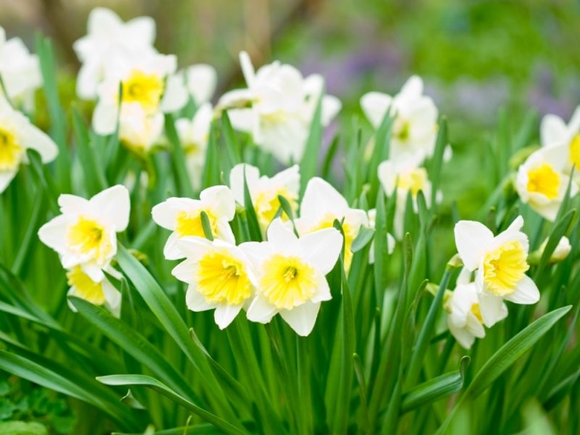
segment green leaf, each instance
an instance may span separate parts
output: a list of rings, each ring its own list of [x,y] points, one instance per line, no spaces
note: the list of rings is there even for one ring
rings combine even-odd
[[[191,198],[195,197],[194,196],[191,180],[186,167],[186,156],[177,132],[174,119],[171,114],[165,114],[165,131],[170,144],[171,144],[171,161],[176,177],[176,183],[178,187],[178,191],[179,195]]]
[[[443,165],[443,161],[445,149],[449,143],[448,138],[448,126],[446,117],[442,116],[439,121],[439,128],[437,136],[436,144],[433,156],[432,156],[429,168],[429,175],[432,185],[430,202],[432,210],[436,210],[437,206],[437,194],[441,185],[441,172]]]
[[[371,242],[375,233],[374,229],[364,226],[360,226],[359,232],[353,242],[351,246],[351,252],[355,253],[363,249],[367,244]]]
[[[252,241],[262,241],[262,235],[259,222],[253,204],[251,196],[248,185],[246,179],[246,173],[244,168],[244,204],[250,236]]]
[[[211,225],[209,218],[206,212],[201,210],[200,217],[205,237],[210,241],[214,241],[214,237],[212,232]]]

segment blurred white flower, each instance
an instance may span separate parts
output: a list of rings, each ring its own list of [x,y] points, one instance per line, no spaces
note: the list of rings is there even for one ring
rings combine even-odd
[[[157,52],[153,46],[155,35],[155,21],[149,17],[138,17],[124,23],[112,10],[100,7],[91,10],[88,20],[88,34],[75,42],[73,47],[82,64],[77,81],[77,95],[84,99],[96,99],[98,86],[107,77],[110,66],[111,58],[128,56],[133,57],[148,56]]]
[[[550,257],[549,261],[554,263],[556,262],[560,262],[566,259],[571,251],[571,245],[569,240],[567,237],[563,236],[559,241],[554,251]],[[546,238],[538,250],[541,256],[546,248],[548,242],[548,238]]]
[[[387,246],[387,252],[390,256],[393,253],[396,245],[396,241],[394,237],[388,232],[386,236]],[[376,209],[372,209],[367,212],[368,218],[368,227],[374,230],[376,226]],[[369,254],[369,263],[373,265],[375,261],[374,238],[371,244]]]
[[[168,239],[164,248],[165,259],[172,260],[181,259],[186,255],[179,249],[178,240],[189,236],[205,237],[202,221],[201,213],[205,212],[208,218],[213,237],[223,240],[231,244],[235,244],[235,239],[229,223],[235,216],[235,201],[231,190],[226,186],[213,186],[202,191],[199,200],[187,198],[170,198],[152,208],[152,217],[156,224],[173,232]]]
[[[119,138],[122,144],[128,148],[139,154],[147,153],[153,146],[159,142],[163,132],[164,126],[164,118],[162,112],[157,112],[149,115],[139,103],[129,103],[122,105],[119,117]]]
[[[527,260],[529,244],[527,235],[521,231],[524,221],[520,215],[506,230],[494,237],[493,233],[484,225],[474,221],[459,221],[455,226],[455,238],[457,249],[466,269],[471,272],[476,271],[475,283],[479,294],[480,310],[483,321],[486,326],[490,327],[503,318],[503,299],[519,304],[535,304],[540,298],[539,290],[533,280],[525,274],[529,267]]]
[[[552,147],[564,144],[568,149],[568,156],[565,170],[568,174],[574,164],[576,168],[575,173],[577,180],[580,180],[580,106],[578,106],[574,112],[568,124],[565,123],[563,119],[555,115],[548,114],[542,119],[541,126],[541,139],[543,147]]]
[[[526,161],[519,167],[515,184],[516,189],[522,201],[529,204],[531,208],[546,219],[551,221],[555,220],[566,192],[570,179],[563,172],[568,160],[568,147],[563,145],[542,148],[530,155]],[[576,184],[572,182],[570,195],[574,196],[578,191]]]
[[[279,314],[298,335],[307,336],[313,329],[322,301],[331,299],[330,289],[325,276],[333,269],[342,248],[342,235],[334,228],[323,229],[299,238],[278,219],[274,219],[267,232],[267,242],[253,242],[243,243],[240,247],[248,256],[254,265],[257,276],[257,289],[256,294],[247,311],[248,320],[268,324],[274,315]]]
[[[83,271],[82,266],[75,266],[66,272],[67,282],[70,287],[67,295],[74,296],[83,299],[95,305],[103,305],[112,312],[115,316],[119,317],[122,296],[120,292],[115,288],[104,274],[98,279],[94,279]],[[111,267],[107,267],[105,271],[116,278],[121,278],[121,274]],[[74,305],[69,302],[69,306],[73,311],[77,311]]]
[[[214,320],[221,330],[227,327],[254,295],[255,287],[257,282],[250,264],[246,256],[242,250],[234,245],[220,240],[209,241],[203,238],[190,236],[177,241],[179,249],[187,259],[173,269],[172,274],[178,279],[189,284],[186,296],[186,302],[189,309],[196,312],[215,309]]]
[[[28,163],[28,158],[26,152],[27,149],[33,149],[39,152],[42,162],[46,163],[55,159],[58,153],[58,149],[56,145],[49,136],[30,123],[29,119],[21,113],[11,107],[10,103],[6,100],[4,96],[0,94],[0,193],[3,192],[18,172],[21,163]]]
[[[324,85],[322,77],[316,74],[305,78],[295,67],[277,62],[261,67],[256,73],[247,52],[240,52],[240,61],[248,89],[230,91],[220,99],[220,107],[228,110],[234,128],[251,134],[255,143],[274,155],[278,160],[286,164],[300,162],[304,152],[309,131],[318,101],[322,97],[321,125],[325,126],[336,116],[342,105],[337,98],[327,95],[322,95]]]
[[[258,220],[263,231],[265,231],[276,215],[281,206],[278,196],[283,196],[288,202],[293,211],[296,212],[298,208],[298,200],[300,184],[300,175],[298,165],[295,165],[271,177],[260,175],[259,169],[248,164],[238,164],[231,170],[230,177],[230,185],[236,200],[240,205],[245,205],[244,194],[244,178],[246,182]],[[282,213],[281,218],[284,220],[288,220],[286,213]]]
[[[103,269],[107,268],[117,251],[117,242],[116,233],[124,231],[128,225],[130,209],[129,191],[123,185],[116,185],[97,194],[88,200],[84,198],[68,194],[61,194],[58,201],[62,214],[54,218],[40,228],[38,234],[41,241],[59,254],[64,268],[73,269],[77,266],[95,282],[101,282],[104,276]]]
[[[38,57],[35,55],[31,54],[20,38],[14,38],[6,40],[5,30],[0,26],[0,75],[2,78],[7,95],[12,103],[27,110],[31,110],[33,105],[34,91],[42,85],[42,77]],[[4,93],[0,87],[0,95]]]
[[[186,68],[182,72],[185,82],[185,86],[189,92],[195,103],[199,106],[210,101],[215,91],[217,84],[217,72],[212,66],[205,64],[196,64]]]

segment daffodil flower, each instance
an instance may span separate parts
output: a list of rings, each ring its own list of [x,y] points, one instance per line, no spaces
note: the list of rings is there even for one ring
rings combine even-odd
[[[294,221],[299,234],[303,236],[318,230],[326,228],[332,228],[336,219],[341,223],[345,238],[345,268],[349,270],[352,259],[352,253],[351,249],[352,243],[358,234],[362,225],[368,226],[368,216],[364,210],[350,208],[346,200],[336,189],[323,179],[314,176],[307,184],[300,206],[300,217]]]
[[[330,289],[325,276],[332,270],[341,252],[343,241],[340,232],[333,228],[319,230],[299,238],[278,219],[273,220],[267,232],[267,242],[245,242],[240,247],[248,256],[254,265],[256,271],[257,287],[256,295],[246,312],[248,319],[255,322],[268,323],[278,313],[296,333],[302,336],[309,335],[315,324],[321,302],[331,299]]]
[[[459,221],[455,226],[455,238],[457,249],[466,269],[471,272],[476,271],[475,281],[479,295],[481,316],[485,325],[490,327],[502,318],[502,305],[504,300],[510,301],[517,304],[535,304],[540,298],[539,290],[533,280],[525,274],[529,267],[527,260],[529,244],[527,235],[521,231],[524,221],[520,215],[506,230],[494,237],[493,233],[481,223],[473,221]]]
[[[570,253],[572,249],[571,243],[567,237],[563,236],[559,241],[555,249],[549,259],[550,262],[555,263],[563,261],[567,258]],[[538,253],[541,257],[548,243],[549,238],[546,238],[538,250]]]
[[[21,113],[12,108],[3,95],[0,95],[0,194],[4,191],[17,173],[21,163],[28,163],[28,158],[26,152],[27,149],[33,149],[39,152],[42,163],[47,163],[55,159],[58,153],[58,148],[51,138],[30,123],[29,119]]]
[[[119,140],[124,146],[138,154],[144,154],[151,150],[153,146],[160,142],[163,133],[164,125],[164,118],[162,112],[157,112],[153,114],[148,114],[139,103],[129,103],[122,106],[119,119]]]
[[[125,23],[110,9],[98,7],[91,11],[88,20],[88,34],[75,42],[72,46],[82,64],[77,81],[77,95],[84,99],[93,99],[97,97],[98,86],[108,74],[111,58],[128,56],[147,56],[157,52],[153,46],[156,31],[154,19],[147,17],[141,17],[135,18]]]
[[[556,219],[561,204],[564,199],[569,182],[569,177],[563,172],[567,163],[568,147],[564,145],[542,148],[530,155],[528,159],[519,167],[516,180],[515,186],[521,200],[546,219],[552,221]],[[570,195],[574,196],[578,191],[576,184],[572,182]]]
[[[285,198],[294,212],[297,210],[300,184],[300,177],[298,164],[280,172],[271,178],[264,175],[260,176],[259,169],[248,164],[238,164],[231,170],[230,177],[230,183],[232,191],[237,202],[242,205],[245,205],[244,194],[244,180],[246,182],[258,220],[263,231],[265,231],[276,215],[280,208],[281,204],[278,197],[281,196]],[[282,219],[287,220],[288,216],[284,213],[281,214]]]
[[[386,237],[387,245],[387,252],[390,256],[394,252],[396,241],[392,234],[387,233]],[[368,227],[374,230],[376,225],[376,209],[372,209],[367,212],[368,218]],[[375,260],[374,237],[370,247],[369,254],[369,263],[374,265]]]
[[[217,84],[217,72],[212,66],[205,64],[195,64],[183,70],[182,73],[184,77],[186,88],[196,104],[196,105],[200,106],[210,101],[215,91]]]
[[[86,273],[81,266],[77,265],[66,272],[67,282],[70,287],[68,293],[69,296],[74,296],[85,300],[95,305],[99,305],[104,306],[116,316],[120,316],[121,293],[115,288],[104,274],[98,280],[94,279]],[[107,267],[106,272],[116,278],[120,278],[121,274],[111,267]],[[77,311],[73,304],[69,303],[69,307],[74,311]]]
[[[165,258],[169,260],[182,259],[185,255],[179,248],[178,240],[190,236],[205,237],[201,213],[205,212],[208,218],[213,237],[234,244],[235,239],[229,223],[235,216],[235,201],[231,190],[226,186],[214,186],[201,191],[199,200],[187,198],[170,198],[152,208],[152,217],[156,224],[173,232],[165,243],[164,252]]]
[[[215,309],[214,316],[215,322],[221,330],[227,327],[235,318],[244,306],[248,304],[254,294],[257,282],[248,259],[241,249],[230,243],[219,240],[210,241],[199,237],[190,236],[180,239],[177,243],[179,249],[187,259],[173,269],[172,274],[179,280],[188,284],[186,299],[187,306],[191,310],[197,312]]]
[[[34,91],[42,85],[42,79],[38,57],[35,55],[31,54],[20,38],[12,38],[7,41],[4,29],[0,26],[0,73],[9,99],[16,105],[27,110],[31,110],[34,102]],[[4,93],[0,88],[0,95]]]
[[[392,130],[390,145],[390,158],[397,159],[402,156],[412,155],[418,152],[422,153],[423,157],[430,157],[434,152],[438,128],[437,123],[438,111],[432,99],[423,94],[423,80],[417,76],[412,76],[406,82],[399,93],[393,97],[389,95],[377,92],[371,92],[364,95],[361,99],[361,104],[363,111],[375,129],[380,126],[389,108],[395,118]],[[447,151],[447,158],[449,158],[450,151]]]
[[[566,167],[566,172],[569,173],[573,165],[576,167],[576,173],[577,180],[580,180],[580,106],[578,106],[574,112],[568,124],[558,116],[549,114],[542,119],[541,128],[541,139],[543,147],[554,147],[563,144],[568,147],[568,157]]]
[[[128,225],[130,208],[129,192],[123,185],[116,185],[97,194],[88,200],[84,198],[68,194],[60,195],[58,200],[61,214],[42,226],[38,233],[40,240],[59,254],[64,268],[72,270],[77,266],[95,282],[101,282],[104,276],[103,269],[107,268],[117,251],[117,242],[116,233],[124,231]]]

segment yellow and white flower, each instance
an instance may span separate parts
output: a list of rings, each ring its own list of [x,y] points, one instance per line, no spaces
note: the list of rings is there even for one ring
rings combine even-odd
[[[77,266],[95,282],[101,282],[104,276],[103,269],[107,268],[117,251],[117,242],[116,233],[124,231],[128,225],[130,209],[129,191],[123,185],[116,185],[97,194],[88,200],[78,196],[66,194],[60,195],[58,202],[62,214],[56,217],[41,227],[38,233],[40,240],[59,254],[64,268],[73,270]]]
[[[568,147],[564,145],[542,148],[530,155],[528,159],[519,167],[515,184],[516,189],[522,201],[529,204],[532,209],[548,220],[552,221],[556,219],[561,204],[564,199],[569,181],[569,177],[563,173],[568,161]],[[579,188],[572,182],[570,195],[575,196]]]
[[[566,146],[568,150],[567,163],[565,169],[568,174],[574,164],[576,168],[575,172],[577,181],[580,180],[580,106],[578,106],[574,112],[568,124],[562,119],[555,115],[547,115],[542,119],[541,128],[541,139],[543,147],[553,147],[562,144]]]
[[[109,70],[111,66],[111,58],[130,56],[134,57],[147,56],[157,52],[153,46],[156,31],[154,19],[147,17],[141,17],[135,18],[125,23],[110,9],[98,7],[91,11],[88,21],[88,34],[75,42],[73,47],[82,64],[77,81],[77,95],[84,99],[96,99],[98,86],[109,74]]]
[[[345,238],[345,268],[349,270],[352,259],[352,253],[351,249],[352,243],[359,233],[361,225],[368,226],[368,218],[367,213],[363,210],[350,208],[346,200],[336,189],[323,179],[314,176],[307,184],[300,206],[300,217],[294,221],[299,234],[303,236],[321,229],[328,228],[332,228],[336,219],[341,223]]]
[[[66,271],[67,282],[70,287],[67,295],[74,296],[83,299],[95,305],[99,305],[104,306],[116,316],[120,315],[121,300],[122,298],[121,294],[112,284],[104,274],[98,279],[94,279],[85,272],[79,264]],[[121,278],[121,274],[111,267],[108,267],[105,271],[116,278]],[[77,311],[73,304],[69,303],[69,307],[74,311]]]
[[[396,245],[396,241],[394,237],[388,232],[386,236],[387,246],[387,252],[390,256],[393,253]],[[376,209],[372,209],[367,212],[368,218],[368,227],[374,230],[376,226]],[[369,254],[369,263],[373,265],[375,261],[374,238],[371,244]]]
[[[186,302],[189,309],[196,312],[215,309],[214,320],[221,330],[227,327],[235,318],[244,306],[248,304],[254,294],[257,282],[250,264],[244,252],[233,244],[219,240],[209,241],[203,238],[189,236],[181,239],[177,242],[178,248],[187,259],[173,269],[172,274],[179,280],[189,284],[186,296]]]
[[[38,57],[35,55],[31,54],[20,38],[14,38],[7,40],[5,31],[0,25],[0,72],[8,97],[12,103],[27,110],[31,110],[34,102],[34,91],[42,85],[42,77]],[[4,93],[0,87],[0,95]]]
[[[147,153],[152,147],[160,142],[162,137],[164,126],[164,118],[162,112],[157,112],[149,115],[139,103],[130,103],[128,104],[123,104],[119,117],[119,139],[122,144],[128,148],[139,154]]]
[[[28,158],[26,152],[27,149],[33,149],[39,152],[42,162],[46,163],[55,159],[58,153],[58,149],[56,145],[49,136],[30,123],[29,119],[21,113],[11,107],[9,103],[2,94],[0,96],[0,194],[4,191],[17,173],[21,163],[28,163]]]
[[[267,242],[253,242],[243,243],[240,247],[248,256],[254,265],[256,271],[257,285],[256,295],[247,310],[248,319],[255,322],[268,323],[278,312],[296,333],[302,336],[308,336],[313,329],[322,301],[331,300],[330,288],[325,276],[332,270],[341,252],[343,241],[340,232],[333,228],[319,230],[299,238],[278,219],[274,219],[267,232]]]
[[[361,99],[361,106],[366,116],[376,130],[380,126],[387,112],[390,108],[395,119],[392,129],[390,145],[390,157],[395,160],[403,156],[412,155],[418,152],[424,157],[429,157],[433,155],[436,142],[438,127],[437,123],[438,111],[432,99],[423,94],[423,80],[417,76],[412,76],[406,82],[399,93],[393,97],[384,93],[372,92],[365,94]]]
[[[322,124],[326,125],[336,116],[341,106],[340,101],[334,97],[323,94],[323,78],[316,74],[305,78],[297,69],[289,65],[276,62],[263,66],[256,73],[247,52],[241,52],[240,57],[241,66],[248,88],[229,92],[220,98],[220,107],[227,109],[235,129],[250,133],[255,143],[274,155],[278,160],[286,164],[300,162],[304,152],[308,135],[318,100],[322,95]]]
[[[298,164],[280,172],[271,178],[264,175],[260,176],[260,172],[258,168],[248,164],[238,164],[231,170],[230,177],[230,185],[236,201],[241,205],[245,205],[244,194],[244,179],[247,184],[250,195],[258,220],[263,231],[265,231],[276,215],[281,206],[278,196],[282,196],[287,200],[294,212],[298,210],[298,200],[300,184],[300,176]],[[284,213],[281,214],[282,219],[287,220],[288,216]]]
[[[527,260],[529,244],[527,235],[521,231],[523,224],[523,219],[520,215],[506,230],[494,237],[493,233],[483,224],[473,221],[459,221],[455,226],[455,238],[457,249],[466,269],[471,272],[476,271],[475,283],[479,294],[480,310],[484,324],[490,327],[502,318],[502,305],[504,300],[510,301],[517,304],[535,304],[540,299],[540,294],[535,282],[525,274],[529,267]]]
[[[184,78],[186,88],[196,104],[199,106],[210,101],[215,91],[217,84],[217,72],[212,66],[205,64],[194,64],[182,71]]]
[[[187,198],[170,198],[152,208],[152,218],[156,224],[173,232],[168,239],[164,248],[165,259],[174,260],[184,258],[185,254],[179,248],[178,240],[190,236],[205,238],[201,214],[205,212],[209,221],[213,237],[234,244],[235,239],[229,223],[235,216],[235,201],[232,191],[226,186],[214,186],[201,191],[199,200]]]

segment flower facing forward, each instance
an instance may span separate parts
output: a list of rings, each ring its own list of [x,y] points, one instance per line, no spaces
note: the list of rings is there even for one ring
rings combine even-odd
[[[104,276],[103,269],[107,268],[117,251],[117,244],[116,233],[124,231],[128,224],[130,208],[129,192],[123,185],[116,185],[101,192],[89,199],[67,194],[60,195],[58,202],[62,214],[56,217],[41,227],[38,234],[42,242],[57,252],[60,256],[64,268],[72,270],[77,266],[95,282],[101,282]]]
[[[562,144],[566,146],[568,150],[566,169],[567,174],[571,170],[572,166],[576,166],[576,175],[580,181],[580,106],[578,106],[574,112],[568,124],[565,123],[563,119],[555,115],[547,115],[542,119],[541,128],[541,138],[543,147],[553,147]]]
[[[124,23],[112,10],[100,7],[91,10],[88,20],[88,34],[75,42],[73,47],[82,64],[77,81],[77,94],[84,99],[94,99],[97,95],[98,86],[108,75],[111,57],[136,56],[146,56],[157,53],[153,45],[156,31],[154,19],[147,17],[138,17]]]
[[[188,236],[178,241],[178,248],[187,259],[173,269],[172,274],[178,279],[189,285],[186,296],[186,302],[189,309],[196,312],[215,309],[214,320],[221,330],[227,327],[254,295],[256,280],[247,258],[241,249],[230,243],[219,240],[210,241],[199,237]]]
[[[235,214],[235,201],[231,190],[226,186],[214,186],[201,191],[199,200],[187,198],[170,198],[152,208],[152,218],[158,225],[172,231],[164,247],[165,258],[169,260],[176,260],[185,257],[184,253],[179,249],[178,240],[190,236],[205,237],[202,220],[202,211],[207,215],[213,237],[235,244],[234,236],[229,224]]]
[[[240,205],[245,205],[244,194],[244,180],[246,182],[259,223],[264,232],[268,226],[276,216],[281,206],[279,195],[285,198],[294,212],[297,211],[300,182],[299,166],[296,165],[280,172],[271,178],[265,175],[261,176],[258,168],[247,164],[238,164],[232,170],[230,174],[230,185],[236,200]],[[281,214],[282,220],[287,220],[288,217],[285,212]]]
[[[519,167],[515,185],[522,202],[528,203],[530,207],[546,219],[552,221],[556,219],[561,204],[564,199],[569,182],[569,177],[563,173],[568,157],[568,147],[564,145],[542,148],[530,155],[528,159]],[[578,188],[574,182],[571,186],[571,196],[576,195]]]
[[[21,163],[28,163],[28,158],[26,152],[27,149],[32,149],[38,151],[42,162],[46,163],[55,159],[58,153],[58,149],[55,143],[47,135],[30,123],[29,119],[21,113],[13,109],[3,95],[0,95],[0,193],[2,193],[18,172]]]
[[[68,295],[83,299],[95,305],[100,305],[104,306],[115,315],[119,317],[121,302],[121,294],[113,285],[104,274],[98,279],[94,279],[83,271],[82,267],[77,265],[67,271],[66,276],[69,287]],[[106,272],[118,279],[121,277],[120,273],[111,267],[106,268]],[[72,310],[77,311],[73,304],[69,304]]]
[[[313,328],[318,314],[321,302],[331,299],[330,289],[325,276],[332,270],[341,252],[343,240],[339,231],[333,228],[322,229],[299,238],[278,219],[274,219],[267,232],[267,242],[249,242],[239,246],[248,256],[256,269],[257,287],[256,295],[246,312],[249,320],[262,323],[268,323],[274,315],[279,314],[298,335],[305,336],[309,335]]]
[[[34,91],[40,87],[42,83],[42,79],[38,57],[31,54],[20,38],[12,38],[7,41],[4,29],[0,25],[0,73],[9,99],[15,104],[28,110],[32,110]],[[4,92],[0,87],[0,96]]]
[[[423,94],[423,80],[417,76],[412,76],[404,85],[399,93],[393,97],[389,95],[377,92],[371,92],[364,95],[361,99],[361,104],[363,111],[375,129],[379,128],[390,107],[393,116],[395,117],[391,135],[390,150],[391,158],[396,158],[422,151],[424,157],[432,156],[435,146],[438,128],[437,123],[438,111],[432,99]]]
[[[529,244],[527,235],[522,232],[523,219],[520,215],[505,231],[494,237],[493,233],[481,223],[473,221],[459,221],[455,227],[455,238],[457,249],[466,269],[471,272],[476,271],[475,283],[479,294],[481,316],[485,325],[490,327],[502,318],[503,306],[503,299],[519,304],[533,304],[539,301],[540,294],[536,284],[525,274],[529,267],[527,260]]]
[[[300,217],[295,222],[298,233],[302,236],[324,228],[332,228],[335,220],[341,223],[345,239],[345,267],[348,271],[352,260],[352,253],[351,249],[352,243],[358,234],[362,225],[368,226],[368,216],[364,210],[350,208],[346,200],[336,189],[323,179],[314,176],[307,184],[300,206]]]
[[[318,101],[322,96],[321,119],[323,125],[327,125],[340,109],[342,103],[334,97],[323,94],[323,80],[321,76],[314,75],[304,78],[298,70],[290,65],[274,62],[255,71],[247,52],[242,52],[239,57],[247,88],[229,92],[220,98],[220,107],[227,109],[234,128],[251,134],[255,143],[274,155],[278,160],[286,164],[300,162],[304,152],[309,131]]]

